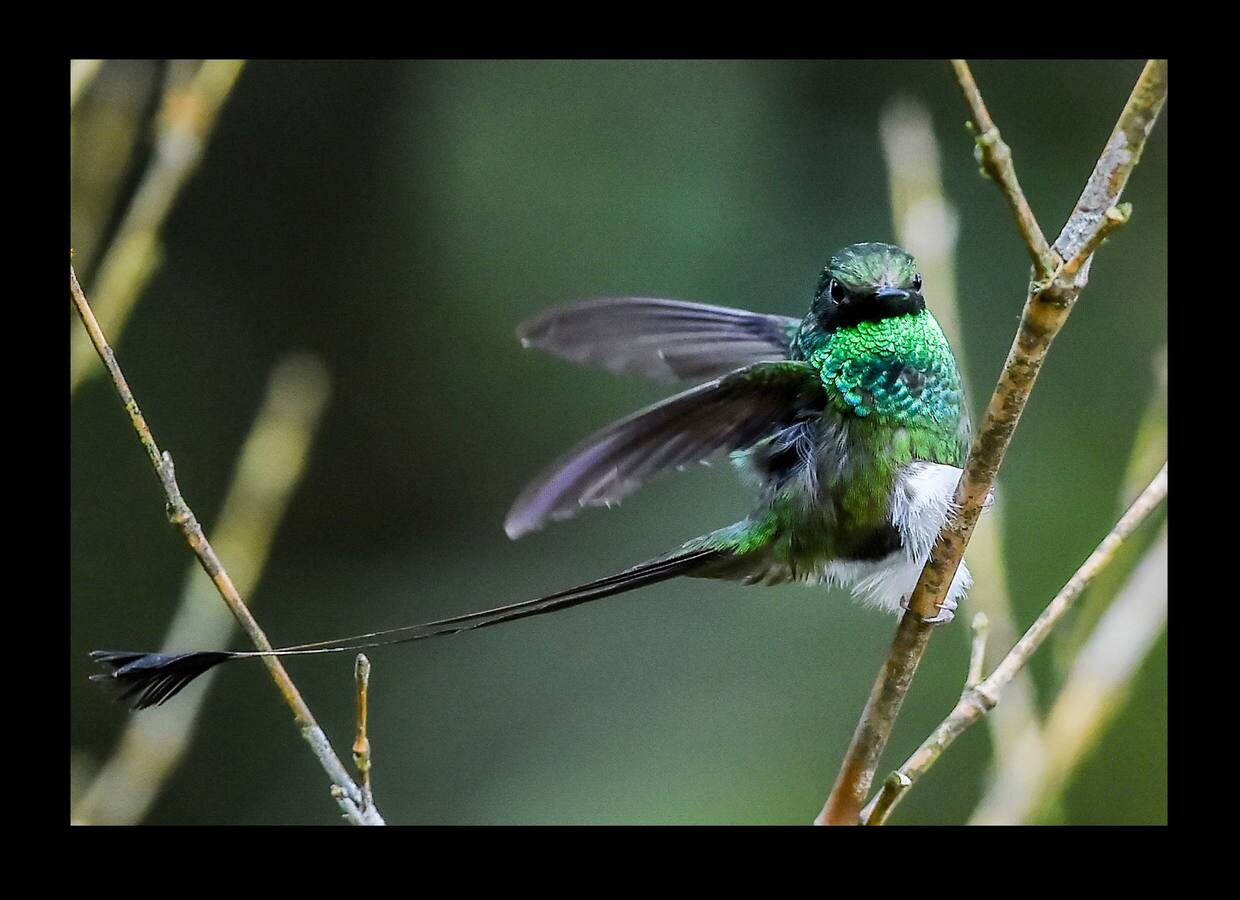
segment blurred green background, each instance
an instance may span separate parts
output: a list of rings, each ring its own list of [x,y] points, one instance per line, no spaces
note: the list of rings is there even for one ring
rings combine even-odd
[[[749,495],[724,466],[663,478],[623,503],[510,543],[500,526],[511,499],[543,465],[594,428],[665,395],[669,389],[523,352],[513,336],[518,321],[551,305],[596,295],[668,296],[801,316],[827,255],[854,240],[894,240],[878,113],[897,94],[928,105],[940,140],[946,193],[961,213],[958,282],[975,421],[1009,347],[1024,297],[1029,262],[997,190],[978,175],[961,99],[945,62],[250,62],[164,230],[165,259],[115,347],[159,442],[175,455],[182,490],[209,531],[272,366],[292,349],[313,350],[331,371],[334,396],[252,604],[273,642],[292,643],[440,617],[526,598],[616,571],[744,514]],[[389,823],[807,823],[821,807],[895,624],[822,588],[753,588],[684,579],[542,619],[373,654],[371,726],[377,799]],[[1000,475],[1011,588],[1019,626],[1029,622],[1113,524],[1132,439],[1155,384],[1153,357],[1167,335],[1166,111],[1124,196],[1136,206],[1131,223],[1101,251],[1079,306],[1055,345]],[[94,377],[72,398],[70,736],[77,778],[108,755],[128,714],[88,683],[90,648],[156,648],[175,607],[189,553],[164,518],[161,490],[107,382]],[[147,819],[155,823],[327,823],[338,820],[322,775],[261,665],[223,669],[189,753]],[[973,70],[1013,154],[1028,197],[1052,237],[1068,214],[1141,68],[1141,61],[975,62]],[[1149,823],[1166,821],[1166,636],[1143,667],[1128,704],[1044,821]],[[883,764],[897,765],[957,700],[967,661],[967,614],[932,643]],[[982,791],[991,745],[984,725],[971,730],[909,796],[894,821],[963,823]],[[346,758],[353,731],[352,657],[287,662],[320,722]],[[159,63],[108,63],[83,101],[83,111],[158,95]],[[1032,666],[1044,704],[1059,681],[1047,651]]]

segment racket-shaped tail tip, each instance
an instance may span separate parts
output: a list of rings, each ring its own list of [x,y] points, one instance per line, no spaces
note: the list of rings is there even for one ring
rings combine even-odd
[[[173,654],[97,650],[90,653],[91,658],[107,671],[90,676],[91,680],[116,695],[116,699],[136,711],[161,704],[177,694],[196,678],[220,663],[234,657],[231,652],[201,651]]]

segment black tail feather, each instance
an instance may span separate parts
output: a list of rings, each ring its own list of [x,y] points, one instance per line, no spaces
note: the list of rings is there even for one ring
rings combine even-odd
[[[686,574],[698,569],[706,562],[724,555],[722,551],[710,549],[700,549],[641,564],[628,570],[540,598],[489,610],[441,620],[417,627],[414,635],[406,640],[411,640],[457,633],[569,608]]]
[[[91,680],[116,693],[118,700],[125,703],[134,711],[160,705],[178,693],[196,678],[215,666],[236,656],[231,652],[207,651],[170,654],[117,651],[91,651],[91,658],[110,671],[90,676]]]
[[[197,677],[219,664],[233,659],[317,654],[351,651],[403,643],[480,628],[564,609],[700,570],[703,565],[725,555],[725,551],[698,549],[645,563],[623,572],[536,599],[423,624],[352,636],[347,638],[281,648],[271,651],[198,651],[173,654],[92,650],[90,657],[109,671],[91,676],[91,680],[116,693],[118,698],[134,711],[160,705],[178,693]]]

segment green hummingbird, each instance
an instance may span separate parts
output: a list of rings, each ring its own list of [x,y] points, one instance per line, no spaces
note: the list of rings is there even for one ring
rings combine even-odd
[[[906,603],[952,506],[969,445],[969,423],[951,345],[923,299],[921,276],[910,253],[888,243],[857,243],[836,252],[821,272],[808,313],[800,319],[667,299],[607,298],[553,309],[520,325],[521,343],[572,361],[665,380],[709,380],[596,431],[544,470],[516,499],[503,526],[512,539],[593,506],[612,506],[658,473],[727,452],[757,490],[757,503],[747,517],[625,571],[536,599],[443,620],[268,651],[198,651],[176,654],[95,651],[91,656],[109,671],[91,677],[115,688],[134,709],[160,704],[213,665],[238,658],[342,652],[445,635],[560,610],[680,576],[726,579],[752,584],[806,583],[848,586],[859,601],[895,613]],[[933,621],[947,622],[972,580],[962,562]]]

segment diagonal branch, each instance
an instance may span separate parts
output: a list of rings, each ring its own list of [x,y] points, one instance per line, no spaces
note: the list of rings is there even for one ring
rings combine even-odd
[[[970,124],[975,135],[976,153],[985,175],[995,181],[1012,211],[1033,264],[1037,281],[1051,276],[1061,261],[1049,245],[1017,179],[1010,148],[1002,139],[999,130],[991,118],[966,60],[950,60],[971,116]]]
[[[953,347],[967,397],[976,396],[967,374],[970,368],[963,344],[955,273],[958,226],[958,214],[943,192],[939,149],[929,111],[919,102],[903,99],[890,103],[879,118],[882,143],[887,164],[897,243],[911,252],[926,282],[935,286],[935,316]],[[970,545],[970,569],[974,582],[968,606],[986,612],[994,638],[1002,647],[1014,644],[1020,633],[1015,624],[1006,577],[1004,542],[1006,507],[1002,504],[992,507],[974,533]],[[1025,672],[1007,689],[1004,705],[988,718],[996,759],[1005,759],[1020,740],[1022,745],[1040,740],[1041,724],[1031,680]]]
[[[1085,247],[1100,227],[1109,210],[1116,205],[1142,153],[1146,140],[1154,125],[1167,95],[1167,60],[1148,60],[1093,171],[1068,221],[1054,244],[1055,251],[1065,260],[1071,259]],[[1081,277],[1088,277],[1084,270]]]
[[[212,530],[217,554],[230,560],[230,572],[240,595],[250,597],[262,574],[276,529],[306,466],[309,448],[329,395],[329,375],[315,357],[297,354],[282,360],[272,372],[265,397],[239,455],[232,479]],[[199,679],[200,688],[157,715],[130,715],[115,750],[74,805],[71,819],[76,824],[132,824],[142,820],[189,748],[208,695],[207,685],[216,673],[208,672]],[[203,581],[194,562],[187,564],[180,601],[161,645],[170,652],[189,646],[224,646],[231,638],[237,625],[226,608],[216,601],[214,585]]]
[[[886,783],[871,805],[864,819],[866,825],[881,825],[903,796],[961,734],[996,706],[1004,688],[1024,666],[1093,580],[1113,559],[1124,541],[1159,505],[1167,496],[1167,467],[1165,463],[1157,475],[1112,529],[989,676],[975,685],[966,688],[956,706],[946,718]]]
[[[230,576],[217,556],[192,511],[181,495],[170,454],[160,451],[94,314],[70,265],[70,289],[72,300],[92,342],[110,376],[138,437],[164,487],[169,519],[180,531],[236,619],[259,650],[271,650],[272,646],[240,596]],[[385,825],[377,809],[365,804],[365,798],[344,767],[284,667],[276,657],[267,656],[262,659],[290,709],[303,736],[334,783],[332,793],[347,819],[354,824]]]
[[[1061,270],[1049,279],[1033,282],[1023,310],[1020,325],[965,466],[955,497],[958,512],[940,533],[908,604],[910,612],[901,618],[892,645],[868,699],[834,785],[816,821],[821,824],[857,824],[880,758],[934,627],[927,622],[940,608],[1053,340],[1063,326],[1088,278],[1089,261],[1067,278]],[[1088,245],[1119,197],[1166,97],[1166,61],[1151,61],[1144,69],[1130,97],[1072,215],[1055,244],[1061,257],[1071,258]]]

